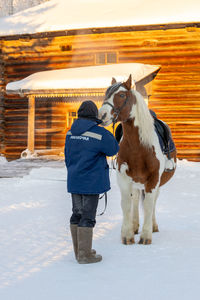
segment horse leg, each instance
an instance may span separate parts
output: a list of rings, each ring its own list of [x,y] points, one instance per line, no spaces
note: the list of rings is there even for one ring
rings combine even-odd
[[[134,190],[132,193],[133,209],[133,226],[134,234],[138,234],[139,228],[139,204],[140,194],[140,190]]]
[[[140,238],[139,244],[151,244],[152,240],[152,225],[154,202],[156,194],[157,191],[153,191],[155,192],[147,193],[145,191],[144,204],[144,221],[142,231]]]
[[[123,218],[121,231],[121,235],[122,243],[125,244],[132,244],[135,242],[134,239],[134,231],[138,230],[139,223],[138,218],[139,220],[138,208],[139,194],[137,190],[133,189],[133,185],[132,178],[128,176],[127,177],[126,171],[129,167],[125,164],[123,164],[120,169],[120,171],[117,170],[117,179],[121,194],[121,205],[123,214]],[[133,210],[134,207],[134,212]]]
[[[132,201],[131,191],[131,187],[132,186],[128,185],[122,190],[121,191],[121,204],[123,215],[123,220],[122,224],[121,235],[122,243],[125,244],[132,244],[135,242],[134,239],[134,230],[133,225],[132,210],[132,206],[133,202]]]
[[[159,195],[159,191],[160,191],[158,187],[157,192],[155,196],[153,208],[153,215],[152,219],[153,223],[153,230],[151,231],[155,232],[159,232],[158,225],[156,221],[156,214],[155,216],[156,210],[156,205],[157,199]]]

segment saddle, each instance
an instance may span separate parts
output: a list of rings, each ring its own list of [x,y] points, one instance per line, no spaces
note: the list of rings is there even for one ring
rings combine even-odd
[[[163,154],[167,155],[168,159],[171,159],[170,152],[171,152],[175,150],[175,145],[172,139],[171,132],[169,126],[161,120],[158,119],[154,111],[150,110],[150,112],[154,120],[154,125],[156,133],[157,133],[161,149],[163,153]],[[115,131],[115,137],[118,143],[119,143],[123,135],[123,129],[121,123],[117,126],[117,127]]]
[[[171,133],[169,127],[163,121],[156,118],[154,118],[154,124],[155,130],[158,136],[160,145],[163,153],[167,155],[170,160],[170,152],[174,151],[171,148],[170,150]]]

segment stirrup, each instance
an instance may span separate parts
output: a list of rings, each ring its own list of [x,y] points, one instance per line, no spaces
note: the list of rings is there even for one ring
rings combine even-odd
[[[175,164],[171,159],[167,159],[169,160],[166,160],[166,165],[167,165],[168,162],[168,167],[166,166],[164,172],[165,171],[166,172],[173,172],[175,169]],[[170,168],[169,163],[171,163],[172,168]]]
[[[172,172],[176,169],[175,168],[171,169],[165,168],[164,172]]]

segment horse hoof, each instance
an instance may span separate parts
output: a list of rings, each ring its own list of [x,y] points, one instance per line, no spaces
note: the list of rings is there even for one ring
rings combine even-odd
[[[153,232],[159,232],[158,225],[157,227],[153,227]]]
[[[144,239],[142,238],[141,237],[138,243],[139,244],[143,244]]]
[[[125,236],[123,239],[122,237],[122,244],[129,245],[134,244],[135,243],[134,238],[127,239]]]
[[[140,238],[139,243],[137,244],[150,245],[152,243],[151,239],[146,239]]]

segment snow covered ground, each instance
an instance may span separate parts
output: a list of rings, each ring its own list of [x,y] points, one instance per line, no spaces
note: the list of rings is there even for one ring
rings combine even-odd
[[[162,188],[157,207],[157,213],[160,232],[153,234],[153,244],[147,246],[136,244],[128,246],[122,245],[120,241],[120,229],[122,218],[120,203],[120,196],[115,177],[115,170],[111,172],[112,189],[108,195],[108,206],[105,214],[97,219],[97,224],[94,231],[94,246],[103,257],[103,261],[97,264],[85,265],[78,265],[74,259],[68,225],[71,212],[71,204],[70,197],[66,190],[66,173],[64,162],[59,162],[52,165],[41,163],[41,168],[34,168],[24,177],[0,178],[0,299],[5,300],[73,300],[107,299],[112,300],[124,299],[149,300],[178,300],[199,299],[200,289],[200,189],[199,181],[200,175],[200,163],[194,163],[186,161],[179,161],[175,176],[167,185]],[[0,169],[9,164],[0,157]],[[104,209],[104,201],[100,200],[99,213]]]

